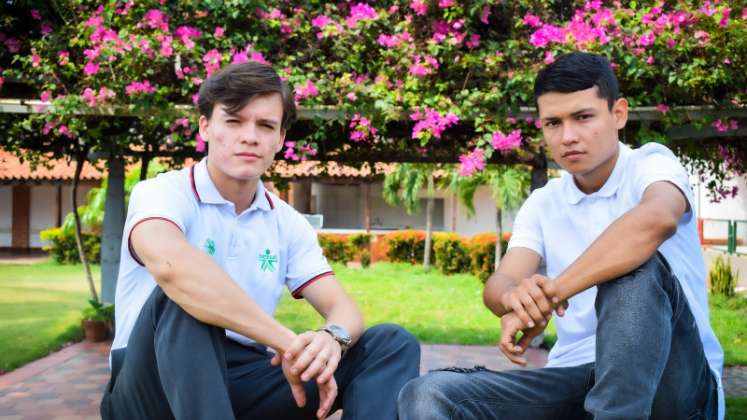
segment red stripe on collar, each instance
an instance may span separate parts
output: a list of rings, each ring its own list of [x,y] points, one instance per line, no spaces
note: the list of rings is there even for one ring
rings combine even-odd
[[[268,192],[266,191],[265,190],[265,195],[270,205],[272,210],[274,210],[274,204]]]
[[[195,180],[194,175],[195,165],[193,165],[190,169],[190,177],[191,187],[194,194],[198,202],[202,202],[197,191],[196,188]]]

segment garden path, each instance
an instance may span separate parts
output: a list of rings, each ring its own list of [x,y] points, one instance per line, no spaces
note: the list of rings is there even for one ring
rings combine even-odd
[[[97,343],[81,342],[66,348],[0,377],[0,420],[100,420],[99,405],[103,391],[109,379],[108,354],[111,342]],[[476,365],[482,365],[493,370],[503,370],[517,368],[504,357],[497,347],[484,346],[422,345],[421,375],[432,369],[450,366],[470,367]],[[724,382],[727,395],[747,397],[747,368],[725,369]],[[530,349],[527,354],[530,367],[543,367],[547,360],[547,352],[539,349]],[[330,418],[339,419],[339,413]]]

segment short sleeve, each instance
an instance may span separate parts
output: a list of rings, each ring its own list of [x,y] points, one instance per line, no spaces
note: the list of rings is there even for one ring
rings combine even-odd
[[[545,250],[544,243],[539,215],[539,198],[536,194],[540,192],[539,190],[527,199],[518,212],[514,222],[511,238],[508,244],[508,249],[519,247],[531,249],[537,253],[544,259],[545,257]]]
[[[184,233],[186,229],[189,211],[193,207],[181,189],[169,185],[168,179],[160,179],[158,178],[141,182],[135,186],[130,196],[124,232],[127,238],[130,255],[138,264],[143,265],[132,248],[131,239],[132,232],[136,226],[147,220],[160,219],[172,223]]]
[[[652,184],[656,182],[663,181],[670,182],[682,191],[688,202],[689,210],[683,216],[682,222],[687,222],[692,217],[694,206],[694,198],[688,175],[684,167],[674,154],[667,148],[663,145],[652,143],[644,146],[636,152],[643,154],[637,159],[636,166],[635,187],[636,200],[640,201],[646,189]]]
[[[294,228],[290,232],[290,239],[288,260],[286,276],[286,284],[295,299],[301,299],[303,290],[315,281],[326,276],[334,274],[328,263],[318,242],[317,235],[307,220],[297,212],[293,212]]]

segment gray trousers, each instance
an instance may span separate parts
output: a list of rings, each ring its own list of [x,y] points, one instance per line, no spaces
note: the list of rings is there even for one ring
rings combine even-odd
[[[599,285],[595,306],[598,321],[596,347],[596,362],[578,366],[497,372],[484,369],[448,370],[432,372],[407,384],[399,396],[399,415],[402,420],[478,420],[532,419],[561,420],[589,419],[622,420],[645,419],[668,420],[695,419],[716,419],[718,407],[717,383],[710,370],[695,321],[683,290],[663,256],[658,253],[641,267],[626,275]]]
[[[319,392],[314,379],[304,384],[308,404],[303,408],[297,407],[281,368],[270,364],[273,355],[262,346],[245,346],[226,338],[224,329],[198,321],[166,296],[161,288],[157,286],[144,306],[135,324],[125,352],[116,349],[112,354],[112,376],[101,403],[101,415],[104,420],[225,419],[314,419],[319,406]],[[420,346],[412,335],[398,325],[384,324],[369,328],[341,361],[334,375],[340,390],[330,413],[343,409],[343,419],[397,419],[397,397],[401,388],[419,373]]]

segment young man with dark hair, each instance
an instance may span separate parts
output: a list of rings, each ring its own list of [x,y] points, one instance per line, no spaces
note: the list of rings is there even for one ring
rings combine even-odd
[[[498,372],[475,369],[468,373],[438,371],[407,383],[399,397],[400,419],[666,419],[723,418],[724,401],[720,378],[724,354],[709,324],[705,273],[687,172],[669,149],[655,143],[633,150],[618,141],[618,131],[626,125],[628,101],[618,97],[617,81],[608,61],[600,55],[576,52],[558,58],[536,77],[534,93],[545,141],[555,161],[568,173],[532,193],[517,215],[507,253],[485,286],[484,303],[502,322],[500,348],[512,362],[527,366],[523,355],[532,339],[541,333],[555,310],[558,340],[549,355],[547,368]],[[546,262],[547,276],[536,274],[542,260]],[[515,343],[517,332],[525,334]]]
[[[379,325],[366,330],[360,311],[333,275],[309,223],[297,212],[264,188],[260,179],[282,147],[285,134],[296,114],[293,94],[271,67],[253,61],[224,67],[202,84],[198,103],[200,136],[210,145],[207,157],[192,167],[163,174],[135,186],[129,204],[116,297],[117,332],[111,352],[112,377],[101,404],[103,419],[320,419],[343,407],[344,418],[367,419],[396,418],[396,398],[403,384],[418,375],[420,347],[412,335],[396,325]],[[318,329],[298,335],[272,318],[285,286],[297,298],[305,298],[327,322]]]

